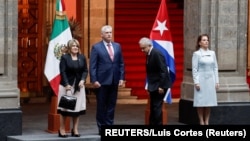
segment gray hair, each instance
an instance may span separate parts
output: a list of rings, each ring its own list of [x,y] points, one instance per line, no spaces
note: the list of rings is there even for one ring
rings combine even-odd
[[[139,40],[139,44],[152,46],[152,42],[149,38],[145,37],[143,37]]]
[[[108,25],[104,25],[101,29],[101,33],[103,33],[110,30],[111,32],[112,30],[112,26]]]

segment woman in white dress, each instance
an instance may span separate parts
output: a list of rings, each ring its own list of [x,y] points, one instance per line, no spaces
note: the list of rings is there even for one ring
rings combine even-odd
[[[193,107],[197,107],[197,111],[200,125],[208,125],[209,123],[210,113],[212,105],[213,106],[217,106],[217,98],[216,89],[217,91],[219,87],[218,66],[216,57],[215,52],[209,49],[209,37],[207,34],[203,34],[198,37],[196,47],[197,50],[193,53],[192,62],[192,72],[194,84],[194,98]]]

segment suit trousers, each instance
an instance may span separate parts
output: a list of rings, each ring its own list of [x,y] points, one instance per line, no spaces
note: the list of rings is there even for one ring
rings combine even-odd
[[[96,98],[97,106],[96,117],[97,125],[100,133],[101,129],[101,126],[104,125],[113,125],[114,121],[115,108],[117,99],[118,87],[118,85],[102,85],[100,88],[96,89]]]
[[[165,91],[164,90],[164,94],[159,94],[158,89],[157,91],[149,92],[150,94],[150,107],[149,124],[152,125],[161,125],[163,124],[162,119],[162,111],[163,99],[165,95]]]

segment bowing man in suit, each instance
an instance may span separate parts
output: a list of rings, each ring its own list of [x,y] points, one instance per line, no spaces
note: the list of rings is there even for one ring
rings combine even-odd
[[[102,40],[92,46],[90,57],[90,80],[96,89],[96,98],[97,104],[96,119],[99,132],[100,135],[101,127],[103,125],[113,125],[114,121],[114,116],[117,97],[118,91],[118,86],[123,86],[124,74],[124,62],[121,47],[119,43],[112,41],[112,28],[110,25],[106,25],[101,28],[101,34]]]
[[[147,55],[146,68],[147,79],[148,83],[147,90],[149,92],[150,102],[150,107],[149,124],[152,125],[161,125],[163,124],[162,119],[162,106],[164,97],[166,93],[167,89],[171,87],[171,83],[170,76],[166,63],[166,61],[163,54],[155,48],[153,47],[152,42],[149,38],[145,37],[144,37],[139,40],[139,45],[141,50]]]

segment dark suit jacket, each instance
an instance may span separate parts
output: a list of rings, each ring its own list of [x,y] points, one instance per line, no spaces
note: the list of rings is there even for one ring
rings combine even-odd
[[[92,46],[90,57],[90,80],[93,84],[96,80],[97,81],[102,85],[111,85],[112,83],[116,85],[117,84],[119,84],[119,80],[124,80],[124,62],[122,54],[122,52],[120,44],[115,42],[111,42],[112,45],[114,50],[114,59],[113,61],[111,60],[104,44],[103,41],[100,41]]]
[[[152,48],[152,49],[149,56],[147,58],[146,70],[147,74],[148,84],[148,89],[150,92],[158,90],[159,87],[165,89],[165,90],[171,87],[171,83],[170,76],[166,63],[165,59],[162,53],[155,48]]]
[[[60,62],[60,71],[61,79],[60,84],[64,86],[68,85],[68,84],[72,86],[76,78],[76,83],[74,83],[78,86],[74,88],[80,89],[79,88],[78,85],[80,81],[80,80],[84,80],[86,83],[86,79],[88,74],[88,70],[85,56],[81,55],[83,54],[78,54],[78,62],[79,67],[77,68],[76,69],[73,65],[73,61],[70,54],[66,54],[62,56]]]

